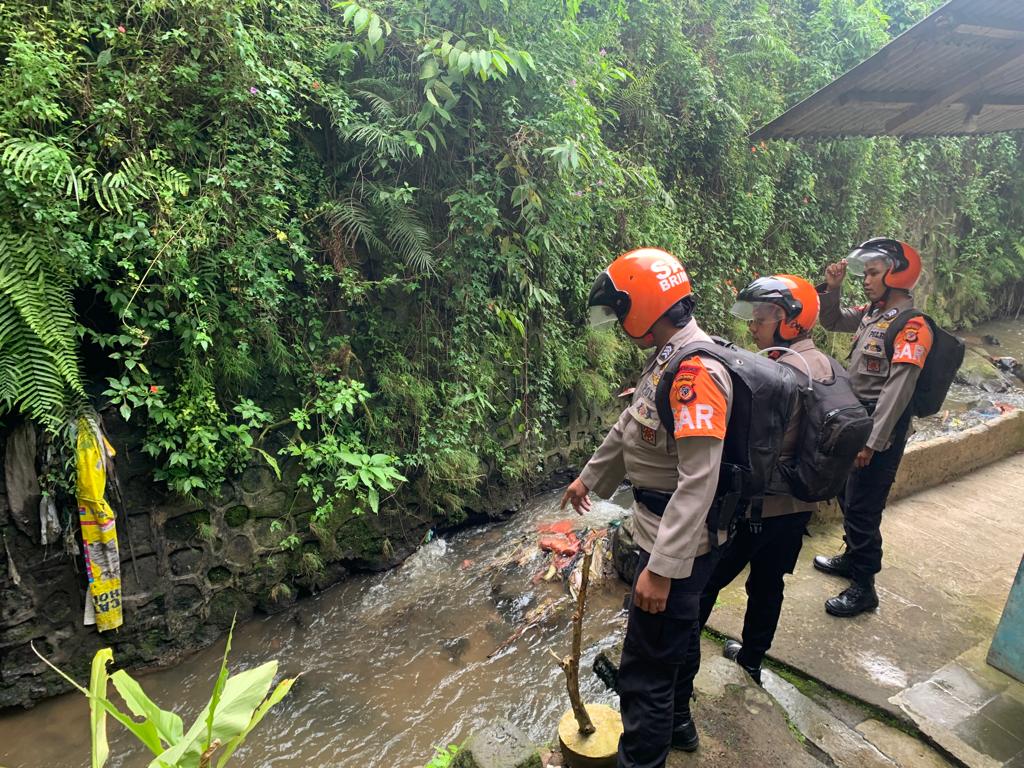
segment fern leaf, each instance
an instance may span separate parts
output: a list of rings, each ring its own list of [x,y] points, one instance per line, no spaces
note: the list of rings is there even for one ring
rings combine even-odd
[[[353,196],[335,203],[328,209],[326,215],[328,222],[340,229],[351,247],[358,240],[362,240],[370,250],[381,251],[386,249],[385,243],[377,234],[374,220],[360,200]]]
[[[415,272],[423,273],[432,271],[434,264],[434,256],[431,250],[431,239],[429,233],[415,212],[406,205],[394,204],[389,207],[386,229],[388,239],[405,262]]]

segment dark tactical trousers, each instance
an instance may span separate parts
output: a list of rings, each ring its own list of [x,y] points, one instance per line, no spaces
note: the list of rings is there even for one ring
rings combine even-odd
[[[742,636],[742,649],[737,659],[742,665],[755,668],[760,667],[764,657],[771,646],[777,628],[784,597],[784,574],[792,573],[797,562],[811,514],[809,511],[761,519],[761,532],[752,533],[749,520],[740,521],[736,535],[723,552],[710,577],[700,601],[700,627],[704,626],[713,609],[720,591],[730,584],[749,563],[750,571],[745,584],[747,599]],[[692,678],[698,672],[695,668],[686,672]]]
[[[618,679],[618,688],[624,732],[619,743],[618,768],[662,768],[670,751],[673,728],[688,718],[693,679],[684,680],[680,674],[681,667],[699,666],[700,654],[699,599],[717,558],[715,552],[696,558],[690,577],[683,579],[673,579],[665,612],[653,614],[640,610],[631,602]],[[641,549],[634,583],[649,561],[649,554]]]
[[[874,575],[881,571],[882,555],[882,540],[880,525],[884,508],[906,446],[912,416],[909,410],[897,422],[891,436],[892,444],[887,450],[875,453],[867,467],[852,470],[839,502],[843,512],[846,549],[855,582],[867,585],[872,583]]]

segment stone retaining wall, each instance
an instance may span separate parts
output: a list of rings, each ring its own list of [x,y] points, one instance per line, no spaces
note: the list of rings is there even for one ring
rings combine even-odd
[[[123,492],[124,515],[108,484],[108,497],[117,512],[125,623],[119,630],[101,634],[83,624],[85,585],[81,556],[66,553],[64,543],[41,546],[37,496],[15,515],[10,508],[3,470],[8,433],[0,432],[0,626],[0,707],[23,705],[66,690],[68,686],[35,657],[29,643],[79,680],[87,680],[89,663],[96,649],[110,645],[119,664],[129,667],[164,665],[181,653],[205,646],[223,634],[236,614],[241,622],[256,611],[274,612],[286,609],[300,596],[327,587],[352,573],[392,568],[414,551],[431,529],[452,528],[451,518],[417,508],[415,499],[405,496],[402,509],[346,519],[334,530],[314,536],[307,530],[313,504],[296,489],[297,467],[284,465],[280,481],[266,466],[252,466],[222,487],[216,496],[193,501],[165,494],[153,479],[153,468],[141,448],[139,431],[123,423],[112,411],[104,414],[109,437],[117,452],[117,472]],[[604,434],[610,416],[575,403],[567,406],[562,429],[552,440],[535,484],[508,488],[489,478],[477,509],[467,510],[469,523],[511,512],[529,495],[569,480],[563,473],[571,463],[585,457]],[[78,526],[72,499],[60,504],[60,522]],[[281,546],[292,532],[301,536],[297,546]]]

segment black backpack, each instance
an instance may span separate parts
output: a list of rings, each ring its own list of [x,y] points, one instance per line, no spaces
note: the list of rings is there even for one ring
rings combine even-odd
[[[808,502],[824,501],[835,497],[843,490],[857,454],[865,445],[872,431],[873,421],[866,409],[854,394],[850,386],[847,371],[836,361],[829,356],[833,374],[830,382],[810,380],[801,370],[793,369],[801,382],[800,391],[802,414],[797,452],[794,456],[779,464],[778,471],[785,487],[772,489]]]
[[[940,410],[954,378],[962,363],[965,353],[965,345],[963,341],[944,330],[928,315],[916,309],[901,312],[891,323],[886,331],[885,346],[887,357],[891,360],[894,353],[894,342],[896,336],[909,320],[915,317],[923,317],[930,326],[933,336],[933,344],[918,378],[914,394],[909,406],[914,416],[923,417],[933,415]]]
[[[715,338],[713,344],[698,342],[684,346],[669,359],[656,391],[655,402],[659,417],[669,434],[673,433],[674,417],[670,396],[672,386],[681,363],[699,353],[723,364],[730,374],[733,390],[730,416],[727,424],[715,503],[709,513],[708,524],[713,534],[717,531],[730,532],[733,521],[751,499],[761,496],[767,491],[780,456],[786,426],[790,419],[798,396],[799,384],[793,369],[738,347],[723,339]],[[712,542],[717,544],[717,536],[712,535]]]

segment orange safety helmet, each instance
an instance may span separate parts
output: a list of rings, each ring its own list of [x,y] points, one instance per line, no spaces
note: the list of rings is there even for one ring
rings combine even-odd
[[[817,291],[808,281],[793,275],[780,274],[756,279],[738,293],[736,302],[731,309],[732,314],[748,321],[754,317],[754,303],[767,303],[780,307],[785,314],[777,329],[778,337],[784,341],[790,341],[811,330],[817,320],[820,308],[820,302]]]
[[[594,328],[617,320],[630,337],[641,340],[647,337],[654,323],[674,305],[692,293],[689,277],[680,261],[666,251],[656,248],[640,248],[620,255],[595,281],[589,295],[590,323]]]
[[[878,259],[887,260],[889,268],[883,278],[883,282],[887,287],[911,291],[921,275],[922,265],[920,256],[916,249],[906,243],[890,238],[875,237],[863,242],[847,256],[848,267],[853,274],[862,276],[867,262]]]

